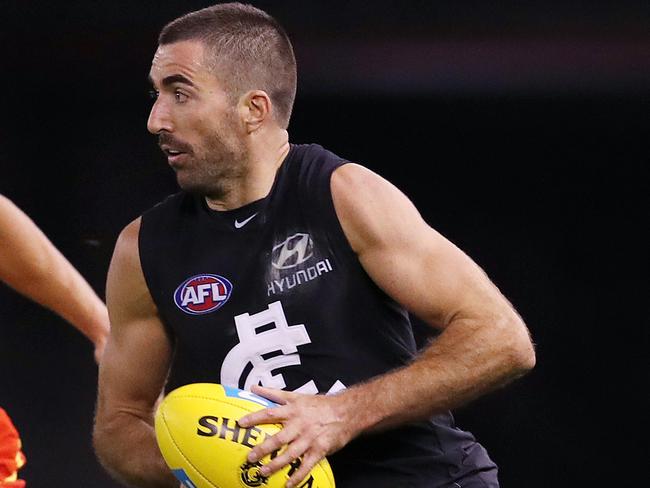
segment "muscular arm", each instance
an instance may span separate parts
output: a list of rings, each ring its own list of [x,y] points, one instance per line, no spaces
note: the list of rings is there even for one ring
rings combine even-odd
[[[358,431],[390,426],[427,417],[454,408],[509,382],[533,368],[535,360],[534,350],[526,327],[511,305],[484,273],[466,254],[426,224],[410,201],[390,183],[368,170],[356,165],[346,165],[335,172],[332,181],[332,191],[336,209],[347,237],[368,274],[386,293],[429,324],[443,332],[410,365],[348,390],[342,396],[345,411],[354,412],[354,423]]]
[[[159,453],[153,428],[153,417],[157,401],[162,392],[170,364],[171,346],[145,283],[138,254],[138,236],[140,223],[137,219],[124,230],[118,239],[109,270],[107,282],[107,303],[112,326],[104,358],[100,366],[97,409],[94,432],[94,444],[97,455],[103,465],[114,477],[130,486],[146,488],[177,488],[178,484]]]
[[[515,310],[480,268],[464,253],[425,223],[411,202],[389,182],[361,166],[348,164],[334,171],[331,184],[335,208],[345,234],[367,273],[377,285],[403,306],[442,332],[415,360],[408,365],[331,396],[309,396],[257,387],[252,390],[283,405],[247,415],[239,421],[243,427],[266,422],[283,422],[282,430],[253,449],[248,459],[253,461],[283,446],[288,448],[265,467],[272,472],[301,455],[302,467],[296,471],[287,486],[296,486],[318,460],[342,447],[363,432],[381,429],[426,418],[461,405],[502,385],[523,374],[534,366],[535,356],[527,329]]]
[[[58,314],[73,325],[95,344],[97,360],[101,356],[109,329],[108,315],[104,304],[88,283],[61,253],[54,246],[29,217],[5,197],[0,195],[0,280],[6,283],[17,291]]]

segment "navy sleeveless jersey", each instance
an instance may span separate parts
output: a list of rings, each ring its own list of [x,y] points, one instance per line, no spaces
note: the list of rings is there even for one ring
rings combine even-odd
[[[333,393],[408,363],[417,350],[407,312],[375,285],[360,265],[339,224],[331,197],[330,182],[332,172],[346,162],[318,145],[292,145],[267,197],[238,209],[218,212],[208,208],[203,198],[182,192],[173,195],[143,214],[139,239],[140,258],[146,282],[174,345],[174,358],[167,389],[194,382],[215,382],[247,389],[253,384],[308,393]],[[362,435],[329,458],[339,487],[443,487],[471,473],[496,473],[496,467],[471,434],[455,427],[450,413],[381,433]]]

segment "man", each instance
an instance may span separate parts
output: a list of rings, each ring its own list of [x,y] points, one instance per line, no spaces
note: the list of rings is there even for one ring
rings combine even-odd
[[[302,463],[286,485],[295,487],[318,461],[328,455],[338,487],[498,487],[495,465],[471,434],[455,428],[449,411],[530,371],[536,359],[527,329],[514,309],[470,258],[425,223],[409,200],[389,182],[362,166],[345,161],[317,145],[291,145],[287,130],[296,88],[296,66],[290,41],[280,26],[266,13],[247,5],[234,3],[213,6],[176,19],[162,30],[150,73],[156,97],[148,122],[149,132],[156,134],[183,191],[170,197],[127,226],[118,238],[107,280],[107,302],[113,327],[100,373],[94,442],[99,459],[116,478],[134,487],[177,487],[157,449],[151,420],[161,391],[189,383],[206,381],[247,388],[282,405],[240,418],[239,424],[283,423],[284,429],[251,450],[251,463],[280,448],[289,446],[263,469],[266,476],[299,457]],[[442,332],[417,357],[407,310]]]
[[[88,283],[61,253],[52,244],[49,240],[30,218],[7,198],[0,194],[0,280],[24,295],[58,314],[69,322],[81,332],[93,343],[95,360],[99,362],[102,356],[109,330],[108,314],[105,305]],[[0,407],[0,487],[23,488],[24,481],[17,479],[17,470],[24,464],[25,459],[21,451],[21,441],[13,424],[5,412]]]

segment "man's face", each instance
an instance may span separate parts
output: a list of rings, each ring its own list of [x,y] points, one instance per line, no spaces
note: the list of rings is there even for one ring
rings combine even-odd
[[[246,149],[243,142],[245,133],[244,126],[237,114],[237,107],[204,60],[204,45],[197,41],[183,41],[159,46],[152,62],[150,77],[156,96],[147,125],[149,132],[159,135],[159,144],[166,155],[170,166],[175,170],[180,187],[184,190],[215,198],[221,198],[232,181],[242,176],[245,172]]]

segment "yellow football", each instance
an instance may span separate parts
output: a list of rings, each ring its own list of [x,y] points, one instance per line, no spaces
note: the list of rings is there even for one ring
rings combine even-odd
[[[172,471],[186,488],[247,488],[252,487],[283,488],[290,475],[299,467],[300,459],[269,477],[263,477],[259,470],[262,465],[270,460],[270,455],[256,463],[247,462],[247,453],[267,437],[276,433],[283,427],[278,424],[264,424],[245,429],[236,424],[238,419],[251,412],[276,405],[272,402],[245,390],[212,383],[195,383],[180,387],[167,394],[158,407],[155,416],[155,432],[158,445],[164,459]],[[333,473],[327,460],[323,458],[300,484],[299,488],[335,488]]]

